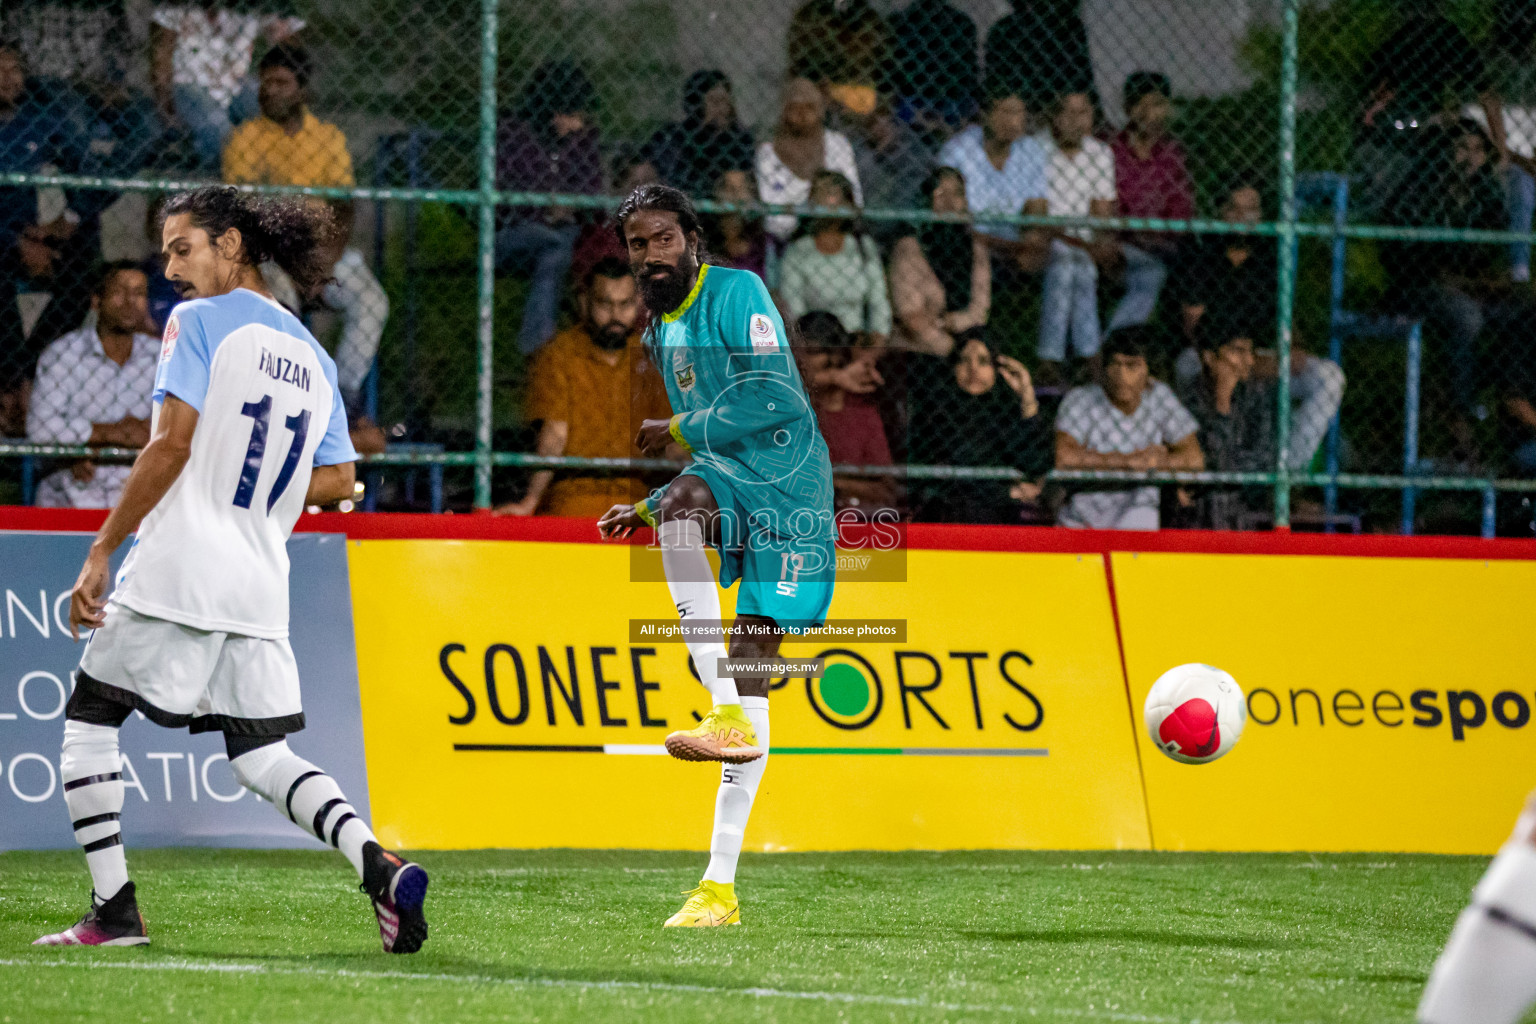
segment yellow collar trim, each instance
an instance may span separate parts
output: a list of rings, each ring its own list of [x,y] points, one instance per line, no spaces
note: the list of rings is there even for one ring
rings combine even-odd
[[[663,323],[673,323],[686,313],[699,295],[710,267],[708,264],[701,264],[696,282],[688,295],[680,306],[672,312],[662,316]]]

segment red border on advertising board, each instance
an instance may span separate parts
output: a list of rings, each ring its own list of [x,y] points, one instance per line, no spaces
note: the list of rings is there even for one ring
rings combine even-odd
[[[1115,551],[1505,560],[1536,560],[1536,539],[1430,536],[1289,534],[1269,532],[1227,532],[1167,530],[1158,532],[1080,531],[1057,528],[936,524],[910,524],[905,528],[908,549],[1025,552],[1100,553]],[[379,513],[303,515],[297,526],[300,531],[342,533],[354,539],[512,540],[596,544],[599,540],[592,520],[549,517],[498,517],[485,514],[453,515]],[[0,530],[88,532],[98,529],[106,514],[100,510],[63,510],[0,506]]]

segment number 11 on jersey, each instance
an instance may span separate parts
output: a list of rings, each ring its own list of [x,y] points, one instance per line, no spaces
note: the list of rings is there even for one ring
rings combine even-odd
[[[273,399],[271,395],[266,395],[260,401],[243,403],[241,414],[253,418],[251,435],[241,475],[233,500],[234,506],[249,509],[252,501],[264,458]],[[293,439],[267,500],[266,509],[268,514],[290,483],[304,448],[311,415],[307,409],[296,415],[285,417],[285,426],[293,435]]]

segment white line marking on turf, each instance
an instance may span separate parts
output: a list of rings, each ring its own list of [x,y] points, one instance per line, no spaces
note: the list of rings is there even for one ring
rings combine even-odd
[[[790,990],[766,987],[737,988],[685,983],[492,976],[488,975],[354,970],[345,968],[331,969],[180,960],[135,961],[50,960],[12,958],[0,960],[0,966],[17,967],[110,969],[255,975],[325,977],[378,981],[418,981],[517,987],[609,991],[626,990],[790,1000],[927,1009],[940,1011],[1038,1017],[1042,1015],[1137,1024],[1244,1024],[1236,1021],[1210,1022],[1201,1019],[1061,1007],[1045,1009],[996,1004],[965,1004],[877,994]]]
[[[604,744],[603,753],[610,755],[665,755],[667,751],[664,745],[609,744]]]

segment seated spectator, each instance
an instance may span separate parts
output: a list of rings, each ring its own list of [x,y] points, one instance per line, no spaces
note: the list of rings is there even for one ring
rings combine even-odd
[[[1276,240],[1259,235],[1223,234],[1205,240],[1187,252],[1173,276],[1170,288],[1179,304],[1183,336],[1192,343],[1201,317],[1209,310],[1218,310],[1228,321],[1251,324],[1277,323],[1276,272]],[[1229,224],[1257,225],[1263,218],[1259,188],[1241,179],[1228,188],[1219,216]],[[1190,355],[1189,374],[1198,373],[1198,360]]]
[[[847,218],[822,217],[808,223],[807,232],[788,246],[780,268],[779,296],[794,320],[815,309],[834,313],[848,332],[867,332],[876,348],[884,344],[891,330],[891,311],[882,262],[875,242],[856,227],[857,210],[851,182],[837,171],[823,170],[814,174],[809,203],[814,206],[847,209]]]
[[[100,214],[117,196],[104,190],[67,190],[64,210],[43,217],[37,188],[0,187],[0,397],[0,404],[14,411],[22,407],[17,397],[26,389],[42,345],[79,326],[91,302],[91,268],[100,250]],[[26,66],[16,45],[0,41],[0,172],[36,174],[51,166],[62,173],[93,175],[105,171],[74,121],[57,116],[30,93]],[[48,293],[45,307],[29,331],[24,326],[17,300],[20,291]]]
[[[740,124],[734,102],[731,82],[723,71],[712,69],[695,72],[686,80],[682,97],[683,119],[659,129],[643,148],[644,157],[655,167],[661,181],[696,196],[707,195],[724,171],[749,170],[754,164],[754,143],[750,132]]]
[[[231,183],[318,186],[354,186],[353,164],[342,131],[334,124],[320,121],[307,107],[311,64],[307,51],[284,43],[269,50],[260,63],[259,99],[261,115],[239,126],[231,135],[223,160],[224,180]],[[347,244],[355,217],[352,200],[331,201],[338,228],[328,259],[333,259],[332,279],[317,296],[298,296],[301,304],[317,299],[342,316],[342,334],[335,353],[338,383],[346,407],[355,419],[360,412],[363,385],[377,355],[389,312],[389,299],[360,250]]]
[[[306,26],[288,0],[220,3],[212,0],[158,6],[153,12],[151,30],[151,82],[161,114],[168,123],[184,128],[191,140],[198,169],[211,171],[218,167],[231,130],[257,113],[257,84],[249,74],[259,40],[271,45],[298,42],[297,35]]]
[[[165,277],[165,257],[162,251],[162,235],[163,210],[168,194],[160,193],[151,196],[146,206],[144,225],[144,235],[149,244],[149,254],[138,265],[148,280],[148,319],[156,336],[162,335],[171,311],[182,300],[175,284]]]
[[[529,421],[541,423],[535,449],[538,455],[607,458],[639,457],[632,443],[642,421],[671,415],[662,381],[646,353],[636,329],[641,315],[638,288],[626,261],[609,258],[593,266],[576,299],[581,322],[557,334],[535,357],[529,371],[529,398],[524,412]],[[595,519],[615,504],[637,502],[648,490],[638,475],[541,470],[533,474],[525,497],[497,508],[497,514],[520,515],[544,514]]]
[[[920,185],[934,167],[933,157],[914,128],[896,118],[888,101],[881,98],[872,114],[862,118],[844,117],[841,121],[852,144],[862,186],[865,206],[885,210],[906,210],[917,204]],[[901,221],[881,220],[871,225],[870,232],[885,249],[902,233]]]
[[[880,93],[888,90],[891,65],[892,39],[889,25],[867,0],[808,0],[796,10],[787,28],[787,74],[808,79],[841,107],[860,117],[872,113]],[[829,162],[827,166],[842,170]]]
[[[1047,197],[1046,156],[1038,140],[1025,134],[1028,117],[1027,108],[1018,93],[995,88],[988,92],[981,124],[968,127],[949,140],[939,152],[938,164],[958,169],[964,178],[968,206],[973,214],[1040,215],[1046,213]],[[1045,238],[1038,230],[1021,232],[1017,226],[1005,223],[978,221],[976,228],[993,251],[1017,259],[1026,271],[1037,271],[1044,266]]]
[[[125,261],[105,265],[96,281],[90,308],[97,313],[96,327],[85,327],[56,339],[42,352],[27,420],[27,439],[35,443],[140,447],[148,442],[152,392],[160,354],[160,340],[147,332],[147,278],[135,263]],[[83,459],[42,479],[34,501],[44,507],[104,508],[116,506],[131,466],[103,464],[91,459]]]
[[[1094,78],[1087,31],[1080,12],[1080,0],[1011,0],[1014,11],[993,23],[985,38],[985,76],[1035,108],[1062,94],[1081,93],[1094,97]]]
[[[1015,467],[1024,473],[1026,480],[913,480],[911,485],[913,518],[928,521],[983,523],[1018,523],[1024,505],[1035,502],[1042,489],[1037,481],[1050,469],[1049,429],[1040,411],[1029,372],[1020,362],[998,352],[974,335],[961,339],[946,360],[917,355],[924,365],[913,374],[908,459],[913,464],[983,467]]]
[[[1104,340],[1102,382],[1070,389],[1057,412],[1055,464],[1057,470],[1200,471],[1205,466],[1197,435],[1200,425],[1166,385],[1149,377],[1147,358],[1150,329],[1140,325],[1114,332]],[[1157,530],[1160,524],[1159,487],[1152,485],[1125,489],[1123,484],[1107,483],[1100,486],[1079,487],[1059,513],[1058,524],[1072,528]]]
[[[1179,220],[1194,217],[1194,189],[1186,167],[1183,147],[1166,132],[1172,115],[1171,82],[1161,73],[1138,71],[1128,76],[1123,90],[1128,122],[1112,143],[1119,211],[1121,216]],[[1112,315],[1108,330],[1147,322],[1152,316],[1170,268],[1178,261],[1183,235],[1134,231],[1125,236],[1123,245],[1125,292]]]
[[[1255,379],[1254,339],[1258,326],[1229,322],[1219,315],[1204,318],[1198,333],[1201,373],[1180,386],[1177,396],[1199,424],[1198,441],[1208,470],[1218,472],[1275,472],[1276,389],[1273,380]],[[1242,529],[1244,518],[1270,510],[1273,490],[1265,487],[1214,487],[1203,490],[1198,499],[1200,526],[1213,529]]]
[[[1406,241],[1383,243],[1378,252],[1389,279],[1389,301],[1402,312],[1425,317],[1446,348],[1443,359],[1456,411],[1452,425],[1457,461],[1474,464],[1480,459],[1471,424],[1478,417],[1477,398],[1485,356],[1499,363],[1502,353],[1482,351],[1489,341],[1502,349],[1514,333],[1526,330],[1533,306],[1508,280],[1508,247],[1493,243],[1474,244]],[[1476,122],[1464,119],[1431,141],[1422,171],[1404,184],[1387,205],[1388,223],[1417,226],[1503,230],[1506,220],[1504,190],[1495,169],[1493,147]]]
[[[788,205],[805,204],[810,194],[812,177],[818,170],[829,169],[842,174],[851,182],[855,205],[862,205],[862,193],[851,143],[844,134],[825,128],[826,106],[821,91],[806,78],[792,78],[786,83],[780,116],[773,137],[758,146],[756,160],[756,174],[760,200],[765,203]],[[791,215],[774,215],[766,218],[765,225],[769,234],[781,241],[787,240],[797,228],[797,219]]]
[[[605,258],[612,257],[627,260],[627,252],[616,231],[616,223],[611,212],[593,213],[581,227],[571,257],[569,276],[576,281],[584,281],[593,266]],[[641,148],[626,144],[619,147],[612,160],[610,180],[614,182],[613,194],[622,198],[640,186],[661,181],[656,167]]]
[[[923,224],[895,244],[890,263],[890,291],[897,322],[892,344],[942,357],[950,355],[959,336],[987,325],[991,298],[991,265],[986,244],[965,224],[932,222]],[[943,166],[931,174],[921,189],[926,206],[935,213],[965,213],[967,209],[965,182],[958,169]]]
[[[598,130],[589,119],[596,95],[586,74],[572,63],[549,61],[536,69],[512,117],[504,119],[498,129],[497,156],[497,188],[507,190],[597,195],[605,191]],[[495,258],[498,270],[514,269],[531,277],[517,344],[525,355],[534,352],[554,334],[559,303],[582,222],[594,219],[567,207],[499,208]]]
[[[1101,341],[1097,294],[1098,268],[1117,259],[1119,247],[1110,234],[1099,235],[1087,228],[1053,229],[1049,262],[1045,272],[1038,351],[1041,364],[1038,370],[1042,383],[1057,383],[1063,379],[1061,364],[1066,359],[1069,337],[1074,351],[1086,359],[1097,355]],[[1107,145],[1091,136],[1094,114],[1091,97],[1085,92],[1063,94],[1052,104],[1050,129],[1038,138],[1047,158],[1048,212],[1053,215],[1114,216],[1116,202],[1114,157]]]
[[[131,172],[142,167],[164,131],[152,98],[129,84],[129,64],[134,55],[132,31],[124,3],[99,0],[33,0],[27,3],[10,4],[0,11],[0,38],[15,40],[28,66],[44,73],[30,83],[34,96],[58,117],[73,119],[76,130],[106,149],[103,162],[112,171]]]
[[[766,278],[767,269],[767,236],[761,216],[738,212],[707,214],[702,216],[706,250],[711,256],[710,262],[729,267],[748,270]],[[722,172],[712,186],[712,198],[719,202],[747,204],[756,202],[756,190],[750,170],[733,169]]]
[[[878,408],[867,396],[848,391],[833,379],[827,383],[810,385],[810,398],[833,465],[890,466],[893,461]],[[854,340],[833,313],[815,310],[797,320],[803,378],[810,382],[829,376],[824,370],[841,368],[858,359],[870,357],[871,350],[856,351]],[[835,505],[839,511],[853,509],[864,515],[876,508],[893,506],[899,491],[892,476],[866,476],[834,472],[833,480]]]
[[[897,115],[927,135],[944,133],[968,121],[976,111],[981,92],[977,26],[973,18],[944,0],[914,0],[890,19],[895,42],[892,83],[899,105]]]

